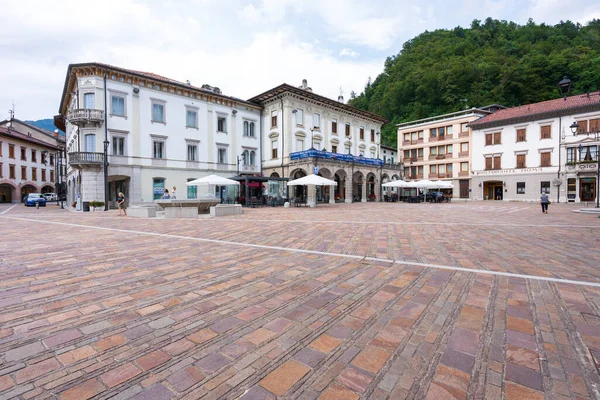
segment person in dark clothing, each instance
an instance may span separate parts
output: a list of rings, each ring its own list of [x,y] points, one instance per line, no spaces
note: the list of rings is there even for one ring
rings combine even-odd
[[[545,193],[543,193],[540,198],[540,204],[542,209],[542,213],[548,214],[548,206],[550,202],[549,199],[548,195]]]
[[[125,197],[123,193],[119,191],[117,199],[119,214],[118,213],[119,217],[121,214],[122,216],[121,211],[123,211],[125,217],[126,216],[127,216],[125,201]]]

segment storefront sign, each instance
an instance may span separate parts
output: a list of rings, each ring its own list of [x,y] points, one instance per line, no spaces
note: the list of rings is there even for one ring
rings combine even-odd
[[[486,175],[500,175],[513,174],[532,173],[536,173],[545,172],[543,168],[540,167],[536,168],[531,168],[509,169],[489,170],[477,171],[473,171],[473,176]]]

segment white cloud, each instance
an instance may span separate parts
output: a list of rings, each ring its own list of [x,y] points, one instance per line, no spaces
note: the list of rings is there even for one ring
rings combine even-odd
[[[341,56],[345,56],[354,58],[358,56],[359,54],[359,53],[351,49],[347,48],[343,48],[340,52],[339,55]]]

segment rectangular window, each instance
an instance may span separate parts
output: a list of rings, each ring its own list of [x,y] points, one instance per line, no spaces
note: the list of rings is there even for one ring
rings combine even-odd
[[[438,149],[438,154],[441,155],[445,155],[445,146],[440,146]]]
[[[493,134],[489,133],[485,135],[485,145],[488,146],[493,145]]]
[[[336,145],[332,145],[332,153],[337,153],[337,147]]]
[[[486,157],[485,160],[485,170],[492,170],[493,168],[493,158],[491,157]]]
[[[166,155],[165,152],[165,142],[162,140],[153,140],[153,158],[156,159],[164,159]]]
[[[550,139],[551,137],[551,125],[544,125],[546,126],[541,126],[540,131],[540,138],[543,139]]]
[[[118,95],[112,95],[111,98],[111,114],[116,116],[120,116],[124,117],[125,115],[125,97]]]
[[[0,163],[0,178],[3,178],[3,163]]]
[[[95,134],[86,134],[84,138],[85,138],[85,152],[95,152],[96,150],[96,141]]]
[[[188,109],[187,111],[186,109],[186,127],[194,128],[198,128],[198,115],[197,111]]]
[[[551,153],[549,152],[543,152],[545,153],[540,153],[540,166],[543,167],[550,167],[551,165]]]
[[[35,181],[37,180],[37,168],[32,168],[32,180]]]
[[[187,199],[196,199],[197,197],[197,186],[187,186]],[[195,178],[188,178],[187,181],[189,182],[193,180],[195,180]]]
[[[348,123],[346,123],[345,128],[345,136],[349,137],[350,135],[350,124]]]
[[[35,163],[37,163],[37,153],[36,151],[32,149],[31,152],[31,161]]]
[[[272,159],[274,159],[278,158],[278,142],[277,140],[273,140],[272,143]]]
[[[494,136],[493,141],[494,141],[493,144],[501,144],[501,132],[497,132],[492,135]]]
[[[430,129],[430,138],[433,138],[437,137],[437,128],[434,128]]]
[[[23,180],[27,180],[27,167],[23,166],[21,168],[21,179]]]
[[[450,136],[452,135],[453,131],[453,126],[451,125],[452,126],[447,126],[446,129],[446,134]]]
[[[572,164],[576,162],[576,148],[572,147],[568,148],[567,149],[567,155],[566,153],[567,158],[566,160],[567,164]]]
[[[431,165],[430,168],[430,173],[433,174],[437,174],[437,165]]]
[[[304,141],[300,139],[297,139],[296,144],[296,151],[303,151],[303,145]]]
[[[404,150],[404,158],[406,159],[410,158],[410,151],[408,150]]]
[[[187,161],[191,161],[193,162],[198,161],[198,145],[196,144],[188,144],[187,147]]]
[[[597,160],[597,146],[593,145],[595,146],[584,146],[578,147],[580,151],[579,154],[579,161],[582,162],[592,162]]]
[[[468,132],[468,126],[467,128],[468,122],[464,122],[462,123],[461,124],[461,132]]]
[[[526,154],[518,154],[516,157],[516,168],[526,168]]]
[[[439,129],[438,127],[438,135],[441,139],[442,138],[445,136],[445,129],[444,127],[440,127]]]
[[[320,127],[320,115],[318,114],[313,114],[313,127],[319,129]]]
[[[54,165],[54,155],[50,155],[50,165]]]
[[[16,179],[15,170],[15,165],[9,165],[9,179]]]
[[[590,119],[589,122],[589,132],[596,132],[600,131],[600,119]]]
[[[371,142],[375,142],[375,131],[373,128],[371,131]]]
[[[87,109],[95,109],[95,94],[93,93],[85,93],[84,96],[84,108]]]
[[[55,181],[54,178],[54,171],[51,170],[50,173],[50,182],[54,182]]]
[[[295,115],[296,113],[296,125],[299,126],[303,126],[303,110],[301,109],[297,109]]]
[[[9,144],[9,158],[15,159],[15,146],[13,144]]]
[[[586,120],[582,121],[577,121],[578,126],[577,133],[580,134],[587,133],[588,131],[588,121]]]
[[[272,111],[271,116],[271,127],[277,127],[277,111]]]
[[[434,146],[430,148],[430,156],[437,156],[437,146]]]
[[[494,156],[493,159],[493,168],[494,170],[498,170],[501,169],[501,156]]]
[[[526,129],[518,129],[516,132],[516,142],[525,142],[526,140]]]
[[[404,133],[404,139],[402,139],[406,142],[409,142],[411,139],[411,134],[409,133]]]
[[[461,162],[460,165],[461,170],[459,171],[464,172],[468,172],[468,162]]]
[[[164,103],[154,102],[153,100],[152,105],[152,122],[165,123],[165,105]]]
[[[516,193],[519,194],[525,194],[525,182],[517,182]]]
[[[218,117],[217,124],[217,131],[220,132],[226,132],[226,118],[224,117]]]
[[[360,127],[359,133],[360,137],[360,140],[364,140],[364,127]]]
[[[125,137],[113,136],[112,139],[112,154],[115,155],[124,156],[125,154],[124,148],[125,146]]]
[[[332,133],[337,133],[337,121],[336,119],[332,119]]]
[[[44,169],[42,169],[41,174],[41,178],[42,182],[46,182],[46,170]]]
[[[544,181],[540,182],[540,190],[541,194],[550,194],[550,181]]]
[[[26,161],[27,160],[26,153],[26,149],[25,147],[21,147],[20,149],[21,153],[21,159],[22,161]]]
[[[440,174],[445,174],[446,172],[446,165],[442,164],[438,166],[439,175]]]
[[[218,158],[217,162],[221,164],[225,164],[227,162],[227,158],[226,149],[224,148],[218,148]]]
[[[0,141],[0,157],[4,156],[3,155],[3,143],[4,142]]]

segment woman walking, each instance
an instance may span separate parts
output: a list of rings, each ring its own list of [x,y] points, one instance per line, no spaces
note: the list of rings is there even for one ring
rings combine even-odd
[[[123,211],[125,217],[126,216],[127,216],[125,201],[126,200],[124,195],[121,191],[120,193],[119,191],[117,199],[119,214],[117,215],[122,216],[121,211]]]

